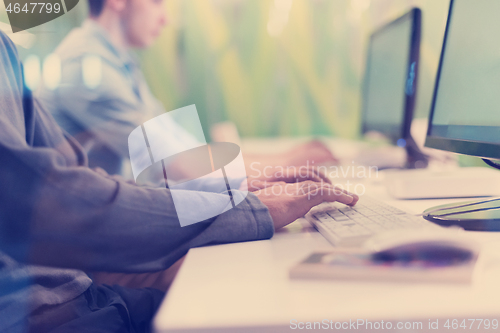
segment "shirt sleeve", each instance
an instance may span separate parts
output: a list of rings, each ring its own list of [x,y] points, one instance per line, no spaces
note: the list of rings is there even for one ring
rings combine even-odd
[[[64,62],[62,66],[62,81],[60,86],[53,95],[52,101],[46,101],[56,107],[60,113],[74,121],[86,132],[120,156],[128,157],[127,138],[131,131],[146,121],[150,110],[141,109],[131,85],[129,78],[122,74],[118,68],[103,59],[101,69],[101,82],[95,87],[87,87],[82,76],[82,58],[76,58]],[[44,103],[49,94],[42,93],[39,95]]]
[[[116,177],[108,177],[76,163],[68,161],[68,146],[78,150],[78,146],[49,138],[55,133],[62,134],[52,118],[35,103],[36,135],[34,146],[27,145],[14,127],[6,122],[0,121],[0,197],[0,249],[18,261],[31,264],[97,271],[132,272],[145,272],[162,270],[168,267],[185,254],[190,248],[214,244],[264,239],[272,237],[274,229],[268,210],[255,195],[250,194],[236,207],[217,216],[189,226],[181,227],[177,215],[170,190],[141,187],[126,182]],[[190,198],[193,209],[201,209],[212,202],[216,202],[227,194],[192,191]],[[47,146],[50,141],[56,146]]]
[[[170,190],[145,188],[102,176],[85,167],[66,167],[62,157],[54,149],[21,147],[10,149],[0,145],[0,182],[4,187],[0,194],[0,205],[1,249],[19,261],[33,264],[92,270],[127,272],[145,272],[165,269],[187,252],[189,248],[213,244],[263,239],[273,236],[273,224],[267,208],[252,193],[236,207],[214,218],[190,226],[180,227]],[[202,210],[207,203],[218,200],[222,194],[193,191],[192,206]]]
[[[171,190],[144,188],[95,172],[84,165],[85,159],[76,143],[67,140],[51,116],[23,90],[21,65],[11,42],[0,32],[0,170],[0,250],[22,263],[97,271],[134,272],[158,271],[167,268],[186,253],[189,248],[213,244],[264,239],[272,237],[274,229],[271,217],[266,206],[262,204],[256,196],[250,194],[236,207],[217,216],[189,226],[181,227],[174,207]],[[192,191],[192,209],[202,209],[206,205],[218,200],[223,194]]]

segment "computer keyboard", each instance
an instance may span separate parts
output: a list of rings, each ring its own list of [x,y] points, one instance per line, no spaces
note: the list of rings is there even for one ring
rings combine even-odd
[[[346,206],[338,203],[325,203],[317,207],[317,209],[306,215],[307,220],[314,225],[317,230],[329,241],[336,246],[355,246],[360,245],[372,235],[388,230],[402,229],[441,228],[430,222],[425,220],[420,216],[411,215],[401,210],[381,202],[375,199],[363,196],[358,203],[353,207]]]

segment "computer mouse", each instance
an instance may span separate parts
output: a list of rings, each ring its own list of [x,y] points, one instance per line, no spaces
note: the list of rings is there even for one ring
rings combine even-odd
[[[365,243],[365,248],[371,251],[371,257],[374,261],[406,264],[418,262],[430,264],[437,266],[455,265],[467,262],[476,258],[480,249],[479,244],[472,239],[466,236],[464,232],[452,230],[441,230],[434,229],[421,231],[409,230],[393,231],[381,234],[376,236]]]

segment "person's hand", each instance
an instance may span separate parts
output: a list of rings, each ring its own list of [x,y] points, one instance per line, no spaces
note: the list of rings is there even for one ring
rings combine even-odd
[[[274,167],[268,166],[263,168],[262,172],[247,177],[247,181],[242,183],[240,189],[244,190],[255,191],[278,184],[303,182],[308,180],[320,183],[324,182],[329,184],[331,182],[327,176],[322,172],[320,168],[310,166],[308,167],[304,166],[300,167],[288,167],[286,168],[279,166]]]
[[[295,148],[285,154],[285,160],[284,164],[290,166],[317,165],[327,163],[339,163],[338,159],[334,157],[330,150],[321,142],[317,140],[314,140],[307,143],[296,146]]]
[[[278,185],[286,185],[287,183],[283,181],[277,182],[270,182],[257,180],[253,180],[251,181],[243,181],[239,189],[239,190],[246,191],[254,192],[257,191],[273,186]]]
[[[356,195],[348,192],[344,190],[326,183],[319,183],[310,181],[291,184],[283,183],[278,183],[254,192],[254,193],[268,208],[276,230],[288,224],[305,215],[311,208],[324,202],[333,202],[337,201],[344,204],[354,206],[360,198]]]

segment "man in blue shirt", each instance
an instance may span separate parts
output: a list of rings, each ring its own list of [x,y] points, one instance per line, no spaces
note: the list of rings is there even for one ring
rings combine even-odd
[[[76,138],[88,153],[90,167],[102,167],[110,174],[121,174],[130,179],[127,138],[131,131],[148,120],[166,112],[160,102],[152,95],[136,60],[130,52],[130,48],[145,48],[151,45],[159,35],[166,22],[165,11],[162,0],[89,0],[90,16],[81,27],[72,30],[55,51],[61,61],[62,78],[59,87],[55,91],[43,86],[37,93],[37,97],[53,114],[60,126]],[[336,160],[323,144],[316,141],[296,147],[291,151],[271,156],[244,154],[248,166],[254,161],[258,161],[253,168],[275,166],[295,166],[319,164]],[[176,123],[172,123],[169,129],[171,139],[166,144],[178,147],[193,146],[191,142],[196,139]]]
[[[357,202],[358,197],[336,189],[328,184],[310,182],[274,185],[279,190],[273,191],[257,190],[250,194],[236,207],[206,221],[181,228],[178,221],[170,190],[135,186],[116,177],[97,172],[88,167],[86,155],[79,144],[59,128],[52,117],[31,95],[24,87],[22,67],[15,48],[10,40],[0,31],[0,332],[145,332],[149,330],[150,321],[163,296],[161,291],[153,289],[132,289],[115,286],[96,286],[84,271],[107,271],[140,273],[164,270],[184,255],[189,248],[213,244],[271,238],[275,230],[303,215],[312,207],[324,201],[337,201],[352,205]],[[206,192],[192,197],[193,207],[209,202],[220,194]]]

